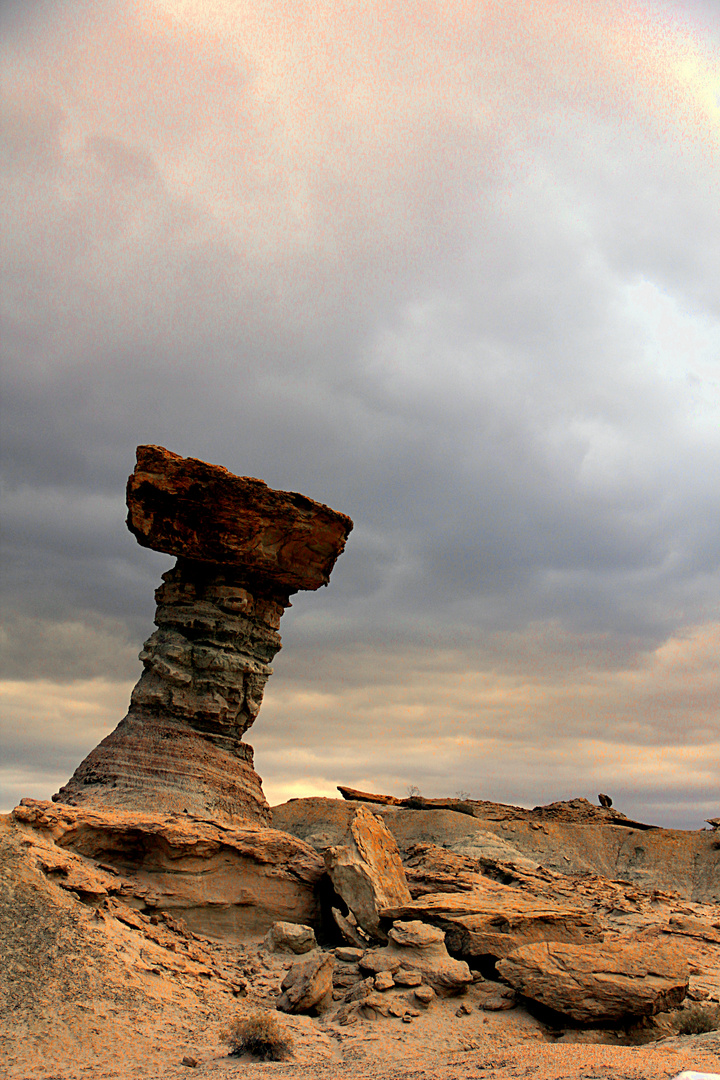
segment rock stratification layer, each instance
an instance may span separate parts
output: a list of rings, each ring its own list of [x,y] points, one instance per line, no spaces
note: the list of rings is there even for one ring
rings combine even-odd
[[[327,584],[331,572],[353,526],[352,519],[298,493],[272,490],[260,479],[235,476],[226,469],[191,458],[185,459],[156,445],[137,448],[137,465],[127,484],[128,527],[142,546],[188,559],[237,567],[245,579],[261,578],[264,588],[275,588],[280,594],[315,589]]]
[[[273,658],[280,648],[279,621],[292,593],[325,585],[353,525],[349,518],[296,493],[274,491],[258,479],[236,477],[224,468],[177,456],[158,446],[138,447],[136,469],[127,482],[128,526],[141,544],[179,556],[175,567],[163,575],[163,584],[156,592],[156,627],[140,655],[145,669],[132,694],[129,712],[114,731],[91,752],[53,799],[72,805],[88,803],[165,812],[180,811],[220,818],[269,820],[269,810],[253,765],[252,748],[241,739],[258,714]]]

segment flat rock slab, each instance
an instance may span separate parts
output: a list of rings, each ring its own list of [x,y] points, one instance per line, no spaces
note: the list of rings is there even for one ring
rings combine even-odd
[[[236,476],[224,468],[192,458],[184,458],[159,446],[145,445],[137,448],[137,464],[127,483],[128,527],[142,546],[192,560],[243,567],[244,572],[287,591],[314,590],[327,583],[337,557],[342,552],[353,525],[352,519],[298,493],[273,490],[259,479]]]

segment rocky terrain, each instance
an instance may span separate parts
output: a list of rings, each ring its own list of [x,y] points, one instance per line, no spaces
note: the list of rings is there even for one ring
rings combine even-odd
[[[28,800],[0,822],[3,963],[0,1035],[5,1074],[14,1080],[187,1076],[189,1068],[206,1075],[246,1075],[242,1064],[278,1077],[449,1077],[626,1078],[675,1077],[683,1068],[720,1072],[720,1029],[688,1035],[698,1026],[720,1026],[720,898],[717,851],[710,831],[667,836],[672,848],[697,849],[703,840],[715,864],[715,895],[693,900],[694,877],[672,890],[583,870],[560,873],[532,858],[518,831],[506,839],[479,818],[471,847],[457,826],[473,820],[452,811],[404,810],[384,817],[360,801],[307,799],[273,809],[280,830],[252,822],[230,828],[186,814],[151,815]],[[286,1062],[258,1064],[230,1056],[222,1035],[231,1017],[273,1010],[292,1040],[293,1057]],[[556,819],[548,848],[558,850],[564,828],[576,838],[578,825]],[[615,843],[614,826],[597,824],[593,834],[605,839],[602,860]]]
[[[7,1080],[74,1080],[270,1074],[274,1077],[542,1080],[644,1080],[675,1077],[684,1069],[720,1073],[720,834],[715,826],[695,832],[660,829],[624,817],[603,794],[597,806],[582,797],[533,809],[468,799],[401,799],[341,787],[341,799],[296,799],[270,810],[243,736],[257,715],[271,659],[281,644],[276,627],[293,591],[325,584],[353,523],[312,500],[155,447],[139,447],[137,467],[128,484],[129,526],[141,542],[179,557],[157,594],[156,630],[140,653],[144,668],[124,721],[90,754],[52,800],[27,799],[0,820],[0,1061]],[[270,1031],[274,1023],[290,1048],[287,1060],[260,1063],[247,1048],[231,1057],[234,1035],[249,1020]]]

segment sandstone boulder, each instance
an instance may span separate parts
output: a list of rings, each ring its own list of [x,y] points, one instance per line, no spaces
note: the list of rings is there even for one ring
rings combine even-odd
[[[446,932],[446,945],[454,953],[469,957],[490,956],[498,959],[508,955],[523,945],[543,941],[555,941],[579,944],[602,941],[604,936],[597,917],[591,912],[531,902],[520,903],[516,900],[514,904],[508,904],[499,910],[481,912],[440,920]]]
[[[424,922],[430,922],[444,930],[446,944],[453,953],[471,957],[487,955],[497,958],[504,957],[523,945],[538,941],[553,940],[580,944],[604,939],[597,916],[586,910],[551,903],[527,895],[518,889],[475,875],[472,884],[466,891],[455,893],[446,892],[423,895],[408,904],[383,909],[381,913],[384,917],[409,919],[418,918]]]
[[[423,980],[441,996],[450,996],[464,992],[474,979],[466,962],[453,959],[446,950],[443,931],[418,921],[396,922],[388,933],[389,943],[383,951],[388,958],[399,960],[401,968],[420,974]]]
[[[271,952],[286,952],[298,955],[306,953],[317,947],[314,931],[311,927],[288,922],[274,922],[264,939],[265,947]]]
[[[381,819],[361,806],[354,814],[344,843],[327,849],[325,853],[325,865],[336,891],[342,898],[362,929],[374,938],[383,937],[380,925],[380,910],[410,902],[411,898],[396,841]]]
[[[622,1021],[627,1018],[646,1016],[677,1007],[684,1000],[688,986],[687,966],[674,952],[635,945],[585,946],[554,942],[525,945],[497,963],[497,971],[519,994],[580,1022],[591,1023]]]
[[[282,992],[275,1005],[278,1010],[288,1013],[318,1013],[332,1001],[334,958],[331,953],[319,953],[305,960],[294,962],[282,981],[281,988]]]

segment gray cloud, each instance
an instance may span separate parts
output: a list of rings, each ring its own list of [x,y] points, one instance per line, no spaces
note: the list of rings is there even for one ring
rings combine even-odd
[[[633,731],[633,710],[652,712],[648,689],[612,681],[717,620],[720,581],[718,240],[715,31],[681,37],[669,14],[712,23],[715,9],[703,3],[657,6],[658,37],[643,37],[627,6],[592,5],[574,27],[559,25],[551,2],[536,26],[521,25],[510,8],[484,28],[418,22],[410,50],[398,6],[389,5],[382,35],[367,21],[318,23],[298,8],[293,26],[243,24],[218,0],[215,37],[190,4],[186,22],[172,20],[164,6],[113,4],[3,6],[7,213],[3,236],[4,461],[6,680],[32,685],[133,679],[133,656],[152,627],[152,593],[170,560],[138,548],[124,526],[124,485],[138,442],[155,442],[322,500],[354,516],[356,528],[326,592],[296,598],[282,625],[286,643],[255,740],[281,786],[315,776],[326,787],[335,758],[317,749],[337,738],[338,763],[372,787],[426,781],[439,789],[461,759],[427,750],[430,736],[442,747],[444,719],[415,748],[416,728],[368,714],[354,690],[338,694],[344,721],[301,704],[319,678],[410,702],[419,656],[426,698],[477,674],[533,687],[538,640],[547,700],[578,661],[605,690],[573,682],[578,708],[563,704],[565,755],[541,782],[529,764],[519,771],[507,746],[550,763],[552,712],[539,722],[519,690],[504,708],[491,797],[542,801],[532,792],[585,777],[570,742],[603,734],[612,700],[622,717],[612,729],[618,748],[716,739],[713,688],[669,687],[653,722]],[[618,769],[629,798],[646,807],[683,800],[659,764],[648,759],[646,778]],[[314,750],[287,763],[287,738],[307,739],[310,723]],[[13,760],[44,770],[35,734]],[[472,696],[452,716],[457,739],[472,726]],[[38,732],[30,691],[17,700],[28,731]],[[77,751],[97,729],[82,713]],[[61,741],[59,719],[47,736],[48,748]],[[386,749],[370,750],[363,732]]]

